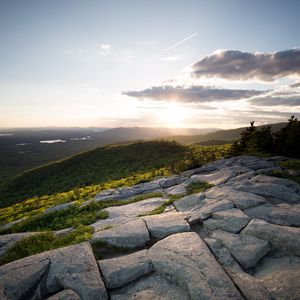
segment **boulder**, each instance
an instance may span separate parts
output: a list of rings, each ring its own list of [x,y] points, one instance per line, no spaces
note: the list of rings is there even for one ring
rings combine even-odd
[[[268,242],[257,238],[252,236],[235,234],[219,230],[212,232],[212,238],[222,241],[222,242],[230,252],[235,259],[245,268],[251,268],[255,267],[260,260],[271,250],[271,248]]]
[[[241,230],[247,225],[250,220],[250,219],[247,215],[242,212],[242,210],[233,208],[233,209],[226,210],[213,213],[211,218],[203,222],[205,229],[211,231],[219,229],[235,233],[237,233]]]
[[[173,213],[169,212],[171,213],[167,213],[155,215],[151,216],[143,217],[144,222],[145,221],[151,237],[155,239],[161,239],[172,234],[177,233],[190,231],[190,225],[186,222],[181,213],[176,213],[178,212]]]
[[[214,187],[205,192],[205,196],[208,198],[233,201],[233,202],[237,208],[243,209],[256,206],[261,204],[266,203],[266,201],[263,197],[250,193],[236,190],[236,189],[224,186],[225,187]]]
[[[271,224],[265,221],[258,219],[254,219],[249,222],[249,224],[242,230],[241,234],[245,234],[254,236],[261,239],[269,241],[271,245],[274,250],[282,251],[283,253],[300,256],[300,228],[297,228],[285,226]]]
[[[300,293],[300,258],[295,256],[285,256],[283,257],[270,257],[266,258],[253,275],[257,281],[261,282],[270,292],[275,299],[281,299],[298,300]]]
[[[63,289],[70,289],[79,295],[80,299],[93,300],[98,300],[107,299],[107,294],[98,269],[90,244],[87,242],[42,253],[18,260],[7,264],[0,267],[0,298],[4,300],[7,299],[43,299],[59,292]]]
[[[147,254],[147,250],[143,250],[134,253],[116,258],[102,260],[98,262],[99,267],[103,276],[105,284],[108,289],[112,289],[119,288],[137,279],[142,276],[147,274],[153,271],[153,267],[149,259]]]
[[[144,247],[147,242],[150,241],[149,233],[145,224],[142,220],[137,219],[116,227],[94,233],[92,238],[92,242],[95,243],[98,241],[104,242],[110,246],[127,249],[131,249],[140,248]]]
[[[234,206],[232,202],[228,200],[217,200],[213,201],[209,201],[201,208],[194,210],[191,215],[188,219],[189,224],[194,224],[205,220],[210,217],[212,213],[233,208]]]
[[[254,218],[261,219],[274,224],[284,225],[291,226],[300,226],[300,210],[296,208],[291,208],[287,209],[279,207],[269,204],[266,204],[262,205],[251,208],[244,210],[244,211],[249,217]]]
[[[223,267],[229,276],[239,289],[247,300],[273,300],[273,298],[266,288],[258,281],[254,278],[242,270],[239,265],[232,257],[228,249],[224,247],[220,241],[206,237],[205,241],[209,246],[211,250],[220,263]]]
[[[201,193],[194,194],[187,196],[175,201],[173,204],[177,210],[177,211],[181,212],[185,212],[194,210],[203,206],[204,204],[203,200],[205,199],[204,193],[200,192]]]
[[[206,245],[198,235],[192,231],[188,233],[180,233],[172,235],[158,242],[148,250],[148,254],[156,272],[167,278],[172,282],[175,283],[189,295],[191,299],[224,299],[242,299],[241,295],[229,278],[210,252]]]
[[[261,183],[269,183],[276,184],[280,185],[285,186],[293,190],[294,192],[299,193],[300,193],[300,188],[298,184],[295,181],[283,178],[274,177],[265,175],[257,175],[251,179],[251,181]]]

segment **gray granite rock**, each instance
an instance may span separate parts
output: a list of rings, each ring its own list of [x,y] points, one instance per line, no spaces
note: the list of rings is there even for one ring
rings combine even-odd
[[[259,195],[264,197],[268,197],[268,200],[272,200],[272,198],[275,202],[277,200],[288,203],[299,203],[300,201],[300,196],[296,193],[290,188],[282,185],[270,183],[261,183],[250,181],[246,182],[237,183],[234,187],[239,190]]]
[[[161,239],[172,234],[177,233],[190,231],[190,225],[186,222],[181,213],[175,212],[176,213],[169,212],[171,213],[167,213],[155,215],[151,216],[143,217],[144,222],[145,221],[151,237],[155,239]]]
[[[172,235],[158,242],[148,250],[148,254],[153,264],[155,271],[161,275],[167,278],[172,282],[175,283],[189,295],[191,300],[196,299],[242,299],[242,297],[229,278],[217,262],[214,257],[210,252],[206,245],[196,233],[191,232],[189,233],[181,233]]]
[[[160,187],[165,188],[165,189],[174,186],[179,185],[186,181],[189,178],[183,175],[175,175],[173,176],[172,176],[160,179],[161,180],[158,180]]]
[[[187,191],[187,188],[182,184],[178,185],[176,185],[165,190],[165,192],[167,195],[171,195],[182,196],[186,195]]]
[[[7,299],[42,299],[59,292],[63,289],[71,289],[79,295],[80,299],[93,300],[98,300],[107,299],[107,294],[98,269],[91,247],[88,242],[76,245],[62,248],[27,257],[7,264],[0,267],[0,298],[4,300]]]
[[[76,230],[75,229],[74,227],[70,227],[68,228],[62,229],[54,232],[54,236],[63,236],[67,235],[72,232]]]
[[[110,299],[113,300],[190,300],[189,295],[183,290],[175,284],[164,278],[158,274],[152,273],[148,275],[143,277],[138,280],[131,283],[119,289],[110,292]]]
[[[214,187],[205,192],[205,196],[208,198],[233,201],[236,207],[242,209],[248,208],[249,207],[253,207],[261,204],[266,203],[266,201],[263,197],[250,193],[236,190],[236,189],[229,187],[225,186],[223,187]]]
[[[276,300],[298,300],[300,293],[300,257],[292,256],[286,256],[284,257],[272,257],[266,258],[256,271],[253,276],[267,288]]]
[[[300,226],[300,210],[296,208],[291,208],[287,209],[278,207],[270,204],[266,204],[251,208],[250,208],[243,211],[250,217],[264,220],[270,223],[281,225],[294,226]]]
[[[239,209],[228,209],[230,210],[226,210],[213,213],[211,218],[203,222],[205,229],[211,231],[219,229],[234,233],[238,233],[241,230],[247,225],[250,220],[250,218]]]
[[[52,213],[53,212],[65,210],[70,208],[74,206],[75,206],[76,201],[72,202],[66,203],[51,207],[47,208],[44,212],[44,214]]]
[[[205,220],[210,217],[212,213],[219,211],[226,210],[230,209],[234,207],[232,201],[226,200],[217,200],[213,201],[207,201],[207,202],[203,207],[193,211],[188,219],[189,224],[194,224]]]
[[[175,201],[173,204],[177,210],[177,211],[181,212],[185,212],[194,210],[203,206],[204,204],[203,200],[204,200],[205,197],[203,193],[202,192],[200,193],[194,194],[187,196]]]
[[[147,242],[150,241],[149,233],[145,224],[143,220],[137,219],[116,227],[94,233],[92,239],[92,243],[99,241],[103,242],[111,246],[127,249],[131,249],[140,248],[144,247]]]
[[[300,193],[300,188],[298,184],[295,181],[283,178],[274,177],[265,175],[257,175],[251,179],[251,181],[261,183],[269,183],[281,185],[289,188],[293,190],[294,192],[299,193]]]
[[[28,218],[22,218],[17,220],[1,225],[0,227],[0,231],[4,230],[9,229],[15,225],[27,219]]]
[[[27,232],[25,233],[17,233],[4,235],[0,235],[0,260],[16,243],[26,237],[27,237],[38,234],[40,233],[36,232]]]
[[[251,268],[255,267],[260,260],[271,250],[271,248],[268,241],[265,241],[252,236],[246,235],[240,235],[227,232],[219,230],[213,232],[212,238],[219,240],[223,243],[233,256],[243,267],[247,268]]]
[[[100,269],[104,279],[105,284],[108,289],[112,289],[119,288],[137,279],[142,276],[147,274],[153,271],[153,267],[149,259],[147,254],[147,250],[143,250],[134,253],[116,258],[102,260],[98,262]]]
[[[223,267],[229,276],[239,289],[244,297],[248,300],[274,300],[273,298],[266,288],[258,281],[247,273],[242,270],[238,264],[233,258],[227,248],[224,247],[220,241],[206,237],[205,241],[209,246],[211,250],[215,256]]]
[[[300,228],[297,228],[285,226],[271,224],[265,221],[258,219],[254,219],[249,222],[249,224],[242,230],[241,234],[245,234],[254,236],[261,239],[269,241],[273,249],[280,251],[287,254],[296,255],[300,256]]]
[[[203,182],[207,182],[214,185],[219,185],[224,183],[233,177],[236,176],[237,172],[232,170],[228,168],[225,168],[213,173],[197,175],[190,176],[194,183]]]
[[[73,291],[69,289],[66,289],[46,299],[49,300],[80,300],[80,298],[78,294]]]

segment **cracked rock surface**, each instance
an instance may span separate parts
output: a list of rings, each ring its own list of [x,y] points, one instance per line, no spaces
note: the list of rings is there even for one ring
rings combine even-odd
[[[160,300],[221,299],[274,300],[281,299],[298,300],[300,293],[300,187],[295,181],[271,176],[272,171],[282,170],[278,163],[285,157],[273,157],[265,159],[253,156],[239,156],[215,161],[196,169],[187,171],[181,174],[159,179],[129,187],[107,190],[96,195],[94,200],[88,200],[83,206],[95,201],[122,200],[138,195],[160,191],[162,196],[116,207],[109,207],[105,209],[108,213],[108,219],[95,221],[91,226],[94,230],[91,241],[45,252],[8,263],[0,266],[0,299],[8,300],[21,299],[31,300],[46,299],[56,300],[65,299]],[[33,233],[20,233],[0,236],[0,257],[21,239]],[[204,192],[188,194],[190,184],[199,182],[208,182],[215,185]],[[162,208],[166,209],[160,214],[146,215]],[[67,209],[67,205],[50,208],[54,210]],[[72,228],[62,230],[56,234],[67,234]],[[99,252],[102,256],[96,260],[94,254]]]

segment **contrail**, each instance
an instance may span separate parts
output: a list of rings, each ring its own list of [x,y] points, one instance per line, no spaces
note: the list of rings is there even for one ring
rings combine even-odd
[[[193,38],[193,37],[198,35],[198,33],[193,33],[193,34],[176,43],[169,47],[163,50],[151,57],[146,60],[147,61],[148,61],[160,55],[165,53],[181,44],[190,39]]]

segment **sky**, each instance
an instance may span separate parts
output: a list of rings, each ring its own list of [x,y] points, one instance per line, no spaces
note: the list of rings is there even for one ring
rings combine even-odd
[[[0,0],[0,127],[79,126],[119,127],[148,126],[198,128],[233,128],[247,125],[253,120],[258,124],[275,123],[287,120],[292,114],[300,117],[300,1],[250,0],[197,0],[173,1],[143,0]]]

